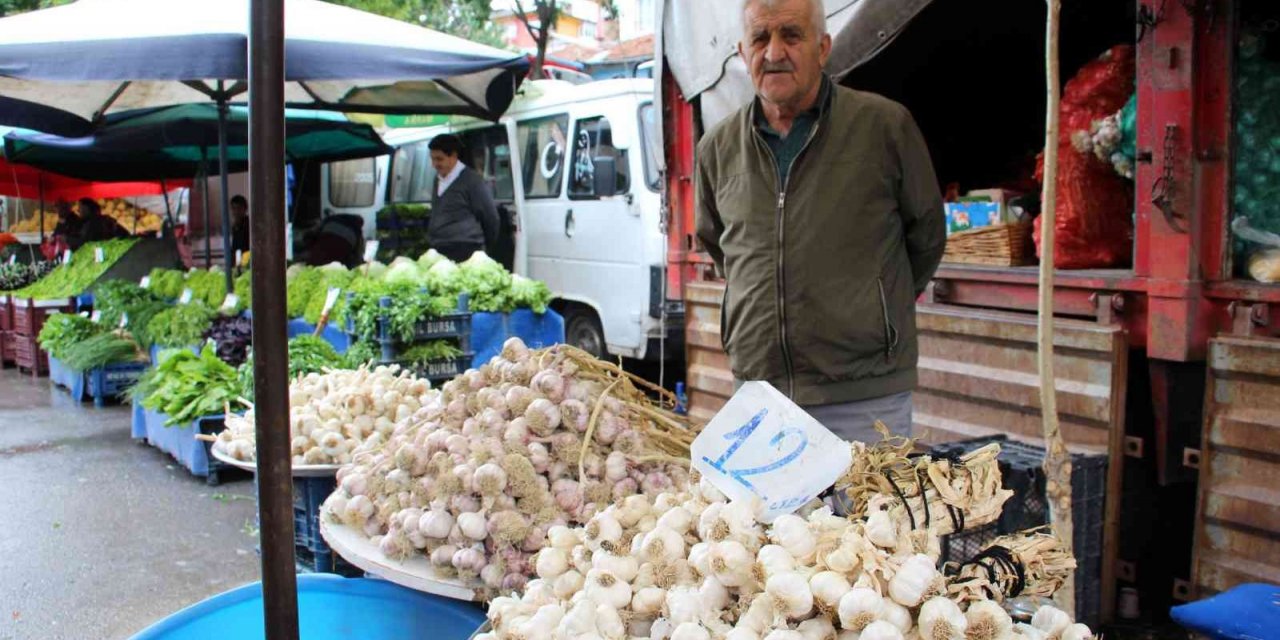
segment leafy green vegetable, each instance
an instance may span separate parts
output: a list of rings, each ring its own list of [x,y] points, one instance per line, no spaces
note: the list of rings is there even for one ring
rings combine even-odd
[[[245,271],[235,278],[234,285],[234,292],[238,298],[237,313],[251,307],[251,296],[252,292],[251,271]]]
[[[309,335],[299,335],[290,340],[288,344],[289,370],[289,379],[293,380],[309,373],[319,373],[326,369],[339,369],[347,365],[347,359],[341,355],[324,339]],[[253,367],[253,351],[250,350],[248,357],[239,369],[237,376],[240,393],[247,398],[252,397],[254,390]]]
[[[381,349],[377,343],[368,341],[360,341],[351,345],[345,354],[345,367],[353,369],[380,360],[381,356]]]
[[[74,253],[70,263],[61,265],[35,283],[13,292],[15,296],[22,298],[47,299],[67,298],[81,294],[97,281],[104,273],[136,243],[137,239],[118,239],[99,242],[87,243]],[[101,263],[97,261],[95,249],[103,249],[104,259]]]
[[[160,301],[154,292],[148,289],[144,289],[138,284],[130,281],[118,280],[110,280],[100,283],[96,288],[94,294],[94,309],[101,312],[100,322],[108,327],[117,327],[123,314],[128,314],[131,321],[137,320],[132,310],[142,305]]]
[[[512,282],[509,295],[511,306],[515,308],[527,307],[539,315],[545,313],[553,297],[552,293],[545,283],[536,280],[532,280],[516,274],[512,276]]]
[[[235,400],[240,391],[236,370],[217,358],[212,346],[206,345],[198,355],[186,350],[167,351],[163,353],[157,366],[149,370],[130,391],[130,395],[145,407],[168,415],[166,426],[186,425],[203,416],[223,413],[225,405]]]
[[[185,286],[185,272],[179,270],[156,268],[149,273],[150,282],[148,287],[158,298],[169,300],[175,300],[180,297]]]
[[[42,348],[60,361],[65,359],[68,348],[103,332],[104,327],[79,314],[59,313],[51,315],[47,318],[37,338]]]
[[[208,271],[200,269],[195,269],[188,273],[185,286],[192,290],[192,300],[202,302],[212,309],[219,309],[226,298],[227,292],[224,272],[218,271]]]
[[[459,265],[458,286],[470,295],[470,309],[476,312],[486,312],[503,313],[514,309],[509,294],[512,284],[512,278],[502,265],[481,252],[476,252],[467,260]]]
[[[0,265],[0,292],[6,292],[21,289],[39,280],[49,273],[56,267],[55,263],[47,261],[38,261],[30,264],[18,263]]]
[[[132,339],[114,331],[108,331],[96,335],[76,343],[65,349],[65,356],[61,358],[68,368],[77,371],[85,371],[110,364],[127,362],[139,360],[141,353],[136,342]]]
[[[424,365],[431,362],[456,358],[462,356],[463,352],[452,342],[447,340],[437,340],[414,346],[397,357],[401,364],[416,365]]]
[[[138,303],[128,309],[128,323],[127,328],[141,346],[149,349],[153,342],[149,329],[151,320],[157,315],[172,308],[172,303],[161,300],[152,300]]]
[[[418,286],[424,285],[426,281],[425,274],[416,261],[406,257],[397,257],[389,266],[383,278],[387,284],[396,285],[404,284]]]
[[[407,283],[401,284],[378,283],[355,292],[346,313],[353,320],[355,334],[362,340],[375,340],[378,336],[378,318],[384,311],[380,306],[380,300],[385,297],[390,299],[390,306],[386,309],[389,332],[394,339],[404,342],[413,340],[417,326],[423,320],[448,314],[456,309],[455,299],[450,296],[431,296],[419,286]]]
[[[309,304],[323,278],[323,274],[320,270],[308,267],[300,271],[287,286],[287,314],[289,318],[298,318],[304,315]]]
[[[192,304],[172,306],[156,314],[145,327],[150,343],[164,347],[186,347],[197,344],[217,313],[200,303],[194,301]]]
[[[315,287],[314,292],[306,306],[303,317],[306,322],[313,325],[317,324],[322,314],[327,295],[330,288],[336,288],[342,290],[346,290],[356,275],[339,265],[339,270],[330,269],[326,267],[321,269],[321,277]],[[339,303],[344,296],[340,294]]]

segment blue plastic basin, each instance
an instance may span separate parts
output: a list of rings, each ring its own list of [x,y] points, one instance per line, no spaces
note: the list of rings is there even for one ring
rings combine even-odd
[[[300,635],[302,640],[359,639],[365,640],[430,638],[434,640],[466,640],[486,619],[479,605],[417,592],[382,580],[344,577],[328,574],[304,574],[297,577],[298,589]],[[178,612],[135,635],[132,640],[232,640],[264,638],[262,587],[260,581],[212,597]]]

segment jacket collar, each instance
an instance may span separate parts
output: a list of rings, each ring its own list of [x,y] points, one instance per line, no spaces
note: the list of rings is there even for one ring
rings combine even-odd
[[[833,83],[827,75],[823,72],[818,98],[814,105],[805,113],[812,116],[815,120],[819,120],[829,109],[834,96]],[[767,120],[764,115],[761,100],[758,95],[753,100],[750,106],[750,123],[757,128],[762,129],[769,126]]]

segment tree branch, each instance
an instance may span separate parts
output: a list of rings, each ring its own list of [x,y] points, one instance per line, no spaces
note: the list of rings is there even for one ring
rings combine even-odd
[[[545,28],[545,23],[541,23],[537,30],[533,27],[530,20],[528,19],[526,11],[521,0],[513,0],[516,6],[516,13],[518,18],[523,24],[530,34],[536,40],[540,40],[541,36],[540,31]],[[535,10],[540,8],[535,5]]]

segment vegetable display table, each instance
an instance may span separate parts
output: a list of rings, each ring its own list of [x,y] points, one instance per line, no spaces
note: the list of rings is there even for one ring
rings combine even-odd
[[[84,372],[71,369],[53,356],[49,356],[49,376],[50,382],[67,390],[75,401],[82,402],[85,396],[86,386],[86,380]]]
[[[144,409],[145,436],[148,443],[172,456],[195,476],[204,477],[209,485],[215,486],[221,483],[220,473],[227,468],[222,462],[211,458],[209,451],[210,444],[195,438],[199,434],[213,435],[222,430],[224,417],[220,414],[202,417],[186,425],[164,426],[169,417],[157,411]]]

